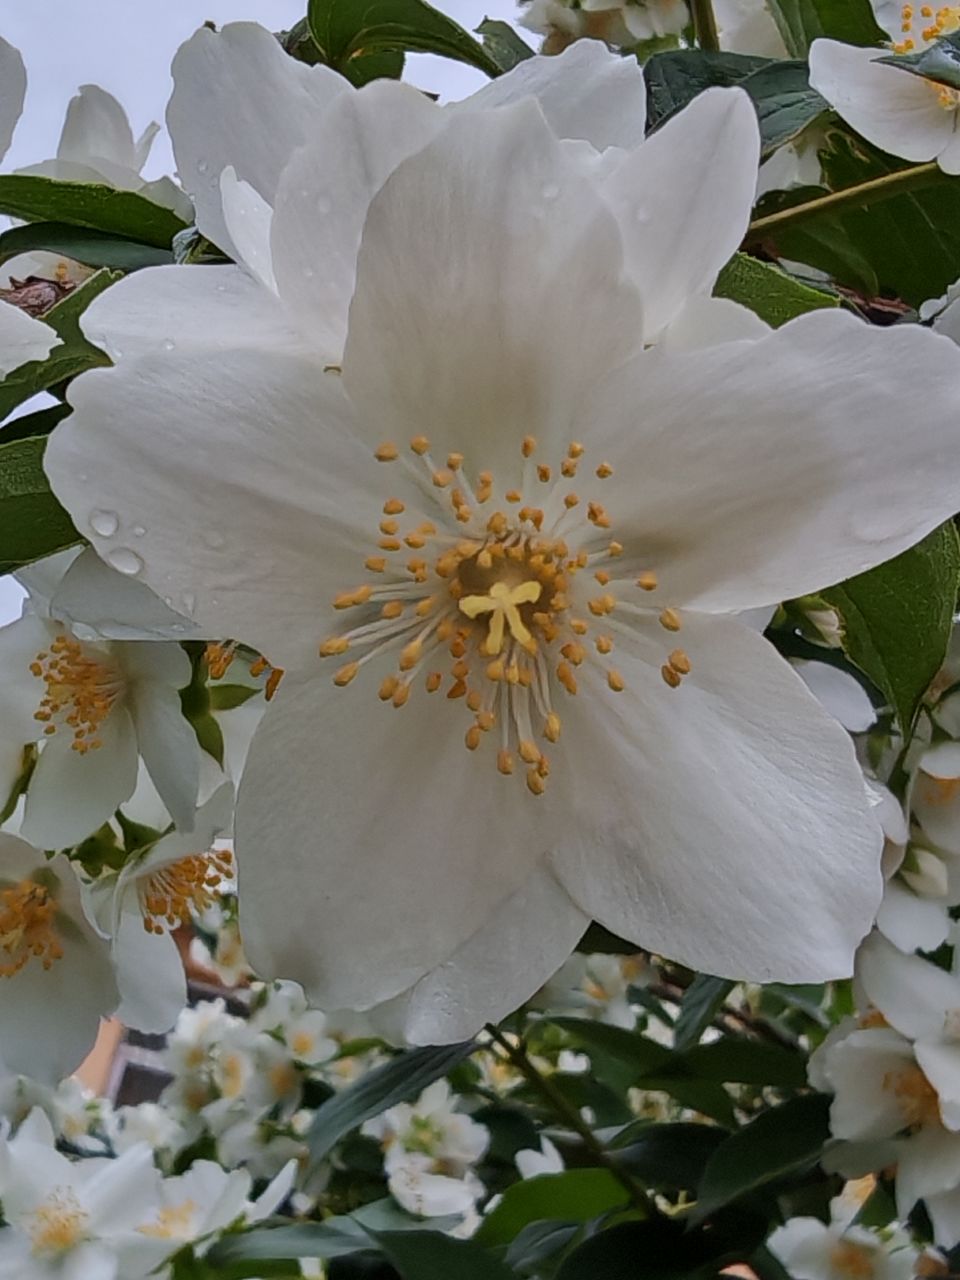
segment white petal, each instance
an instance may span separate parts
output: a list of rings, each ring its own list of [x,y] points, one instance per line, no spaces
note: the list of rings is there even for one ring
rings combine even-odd
[[[943,1028],[945,1012],[960,1007],[960,980],[920,957],[905,955],[879,934],[874,932],[861,946],[857,960],[857,976],[868,999],[897,1031],[912,1039],[939,1035]]]
[[[162,351],[177,352],[234,350],[249,347],[255,349],[297,350],[302,343],[274,295],[239,267],[187,265],[148,268],[130,274],[97,297],[84,312],[81,323],[85,336],[117,362]]]
[[[15,128],[21,114],[26,90],[27,79],[22,57],[17,49],[0,37],[0,160],[2,160],[10,145]]]
[[[830,1248],[835,1245],[835,1239],[824,1224],[816,1219],[803,1217],[792,1219],[772,1233],[767,1245],[789,1270],[789,1274],[799,1280],[823,1280],[828,1273]]]
[[[960,742],[952,741],[944,741],[925,751],[920,758],[919,766],[922,771],[936,779],[952,780],[960,778]]]
[[[223,215],[231,241],[236,251],[238,260],[272,293],[277,292],[271,259],[270,240],[272,213],[271,207],[250,184],[237,178],[233,165],[225,167],[220,176],[220,188]]]
[[[661,337],[661,345],[668,350],[694,350],[740,339],[753,339],[762,337],[770,331],[770,326],[748,308],[729,299],[704,296],[697,296],[688,301],[676,319],[670,324]]]
[[[938,1095],[940,1116],[945,1127],[955,1132],[960,1128],[960,1043],[951,1043],[936,1039],[916,1042],[915,1051],[918,1064]],[[951,1011],[956,1019],[956,1007]]]
[[[837,1138],[858,1141],[892,1137],[904,1127],[904,1117],[894,1092],[885,1082],[898,1073],[916,1067],[910,1043],[893,1030],[869,1029],[854,1032],[831,1049],[824,1065],[827,1076],[836,1096],[831,1106],[830,1125],[832,1135]]]
[[[735,342],[692,353],[648,351],[609,377],[583,407],[583,437],[615,470],[602,491],[614,536],[659,575],[661,591],[650,599],[711,610],[734,611],[812,592],[871,567],[909,547],[951,514],[956,504],[956,452],[952,426],[958,407],[960,348],[914,325],[878,330],[845,313],[820,311],[798,318],[756,342]],[[903,432],[905,420],[915,423],[915,431]],[[919,402],[912,388],[925,388]]]
[[[153,143],[160,131],[160,125],[156,122],[151,122],[136,141],[134,145],[134,167],[138,173],[143,169],[149,156]]]
[[[636,61],[610,52],[600,41],[585,40],[574,42],[558,56],[539,56],[527,59],[450,110],[468,110],[506,105],[531,95],[537,99],[550,126],[558,138],[584,139],[600,150],[613,146],[631,149],[643,142],[646,120],[646,92],[641,69]]]
[[[810,47],[810,85],[824,97],[843,119],[868,140],[893,155],[914,161],[927,161],[935,158],[951,138],[954,126],[953,114],[940,107],[935,87],[925,80],[889,65],[877,64],[876,59],[886,55],[886,50],[851,46],[832,40],[816,39]]]
[[[317,351],[332,360],[340,360],[346,335],[347,313],[353,293],[362,228],[372,198],[399,163],[432,140],[448,120],[442,111],[411,86],[382,79],[338,98],[324,113],[312,132],[310,142],[297,153],[283,172],[277,189],[272,238],[272,254],[280,293]]]
[[[942,849],[954,854],[960,853],[960,776],[939,778],[926,773],[921,767],[916,773],[911,794],[911,802],[914,813],[927,837]]]
[[[581,692],[561,707],[563,730],[556,765],[569,818],[554,858],[561,878],[578,905],[619,935],[701,971],[757,981],[815,981],[850,973],[854,948],[871,923],[883,887],[879,867],[882,835],[869,807],[850,738],[815,701],[792,670],[763,638],[731,621],[688,614],[680,637],[693,667],[679,689],[668,688],[659,671],[668,645],[658,637],[617,632],[616,664],[626,683],[626,691],[612,695],[598,666],[580,668]]]
[[[193,823],[199,784],[200,750],[195,731],[183,714],[180,698],[176,689],[163,686],[156,682],[140,681],[130,691],[130,711],[135,727],[139,751],[155,787],[177,828],[189,830]]]
[[[95,634],[109,639],[130,640],[190,639],[198,636],[198,628],[189,620],[169,607],[143,583],[113,570],[90,548],[85,548],[72,563],[51,597],[50,608],[54,616],[71,624],[71,628],[86,627]]]
[[[44,682],[31,673],[31,664],[37,660],[38,654],[47,650],[54,633],[45,621],[31,613],[25,613],[22,618],[0,629],[0,720],[4,742],[18,751],[27,743],[35,741],[41,736],[43,725],[34,716],[45,690]]]
[[[117,1014],[122,1024],[145,1033],[164,1033],[169,1031],[187,1002],[186,978],[177,945],[168,933],[156,934],[146,932],[140,911],[124,911],[113,944],[113,957],[121,999]]]
[[[546,444],[570,441],[576,402],[584,387],[636,347],[640,320],[638,299],[631,288],[620,283],[620,244],[614,221],[575,163],[567,158],[532,101],[489,112],[471,112],[453,117],[442,135],[396,170],[372,202],[364,231],[344,365],[344,384],[370,429],[402,442],[421,432],[434,442],[439,456],[459,450],[478,471],[489,467],[507,484],[520,470],[520,441],[529,433]]]
[[[44,360],[50,352],[59,342],[59,337],[51,327],[25,313],[10,303],[0,300],[0,378],[4,378],[13,370],[28,362]]]
[[[900,951],[909,952],[916,950],[934,951],[947,939],[950,929],[950,918],[945,904],[920,897],[904,885],[897,877],[887,883],[877,917],[877,927]]]
[[[70,100],[57,152],[58,159],[83,164],[96,164],[97,160],[102,159],[135,173],[139,170],[132,132],[124,109],[114,97],[96,84],[80,85],[79,93]]]
[[[902,1144],[897,1168],[896,1195],[899,1213],[904,1219],[917,1200],[930,1194],[954,1189],[960,1182],[960,1135],[936,1126],[928,1126],[912,1135]]]
[[[622,232],[627,270],[640,288],[643,301],[645,340],[651,341],[679,314],[690,297],[710,292],[720,270],[743,240],[753,206],[760,147],[759,130],[754,108],[748,96],[739,89],[710,88],[669,121],[621,164],[603,185],[603,192],[618,220]]]
[[[952,115],[953,131],[937,158],[940,168],[946,173],[952,175],[960,174],[960,135],[957,131],[960,117],[954,108],[949,114]]]
[[[796,660],[792,664],[807,686],[822,705],[850,732],[864,732],[872,726],[876,719],[876,711],[862,684],[847,672],[823,662]]]
[[[342,93],[351,92],[346,81],[327,67],[309,67],[288,57],[272,33],[254,23],[232,23],[215,32],[203,27],[179,49],[173,63],[174,91],[166,114],[181,182],[196,204],[198,225],[203,233],[228,252],[233,247],[224,221],[220,201],[219,177],[226,165],[232,165],[238,177],[247,182],[271,205],[281,170],[298,146],[307,141],[329,104]]]
[[[383,497],[396,491],[414,513],[420,498],[394,468],[388,475],[348,433],[349,411],[336,376],[293,357],[243,351],[204,356],[143,360],[79,379],[70,390],[75,412],[51,435],[44,464],[56,493],[86,530],[93,510],[116,512],[120,532],[106,539],[91,531],[90,538],[109,564],[118,546],[135,552],[144,565],[141,577],[173,607],[192,608],[194,620],[211,634],[240,639],[260,649],[276,665],[288,668],[315,659],[317,646],[333,627],[331,603],[336,592],[356,587],[366,549],[374,550]]]
[[[925,1197],[925,1203],[934,1228],[934,1239],[943,1249],[952,1249],[960,1240],[960,1188],[940,1193],[928,1193]]]
[[[251,963],[261,975],[295,978],[319,1008],[367,1007],[398,994],[452,956],[528,878],[544,853],[543,817],[520,780],[501,777],[489,753],[466,751],[462,740],[467,720],[454,703],[416,687],[407,706],[398,711],[376,698],[381,673],[366,669],[346,691],[335,688],[326,673],[297,685],[284,683],[254,736],[238,799],[236,839],[244,944]]]
[[[499,1022],[526,1001],[566,960],[591,921],[575,906],[548,868],[538,868],[513,896],[496,906],[489,919],[442,964],[419,981],[411,991],[405,1024],[405,1037],[410,1043],[436,1044],[453,1042],[473,1036],[484,1022]]]
[[[0,835],[0,876],[15,882],[42,866],[59,880],[57,932],[64,954],[46,970],[33,958],[14,976],[1,979],[3,998],[0,1003],[0,1060],[7,1071],[54,1084],[77,1067],[93,1046],[99,1027],[99,1019],[115,1010],[119,998],[107,947],[84,919],[77,880],[71,865],[61,856],[44,865],[42,856],[14,836]]]
[[[91,834],[112,816],[117,807],[133,793],[137,776],[137,746],[132,720],[123,705],[116,705],[97,731],[102,747],[82,754],[72,749],[71,740],[61,728],[45,742],[30,782],[21,830],[25,838],[41,848],[58,849],[74,844]]]

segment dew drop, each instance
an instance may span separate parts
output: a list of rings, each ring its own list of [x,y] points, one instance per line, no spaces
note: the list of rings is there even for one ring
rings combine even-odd
[[[214,549],[221,548],[225,543],[225,536],[219,529],[208,529],[203,532],[202,537],[207,546]]]
[[[187,615],[192,616],[196,607],[196,597],[194,593],[189,591],[183,593],[181,597],[182,609]]]
[[[175,341],[171,339],[167,339],[163,341],[162,346],[165,351],[172,351],[175,349],[176,345]]]
[[[95,533],[103,537],[111,537],[117,532],[119,525],[119,519],[116,513],[111,511],[97,509],[90,514],[89,521],[90,526]]]
[[[108,564],[122,574],[129,576],[137,575],[143,570],[144,563],[140,556],[131,550],[123,548],[119,548],[108,553],[106,557]]]
[[[548,200],[554,200],[560,195],[560,186],[554,183],[550,183],[545,185],[542,189],[541,194],[543,199]]]
[[[145,526],[139,524],[132,527],[132,533],[137,537],[141,537],[146,534],[146,530]]]
[[[204,174],[208,171],[209,165],[207,161],[203,159],[197,161],[196,167],[199,174]]]

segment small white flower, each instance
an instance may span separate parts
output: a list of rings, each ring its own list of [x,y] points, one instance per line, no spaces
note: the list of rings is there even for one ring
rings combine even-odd
[[[912,1280],[919,1253],[903,1230],[896,1230],[881,1235],[865,1228],[850,1224],[850,1214],[842,1209],[838,1212],[836,1199],[832,1204],[833,1220],[829,1225],[808,1217],[794,1218],[772,1233],[768,1242],[769,1247],[796,1280]]]
[[[554,1174],[563,1172],[565,1167],[563,1159],[556,1147],[546,1136],[541,1136],[539,1149],[522,1149],[516,1152],[515,1163],[522,1179],[526,1179],[543,1174]]]

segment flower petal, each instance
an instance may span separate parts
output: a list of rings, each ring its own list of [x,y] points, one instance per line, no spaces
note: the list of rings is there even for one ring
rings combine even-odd
[[[740,244],[747,229],[754,200],[760,151],[759,131],[754,106],[742,89],[713,88],[706,90],[638,147],[603,183],[603,194],[620,224],[627,271],[641,290],[644,313],[644,340],[651,341],[681,312],[689,298],[710,292],[720,270]]]
[[[236,849],[245,951],[255,969],[266,977],[280,975],[300,981],[312,1002],[322,1008],[365,1008],[394,996],[449,959],[524,884],[545,852],[544,815],[519,779],[501,778],[490,758],[464,749],[464,714],[448,700],[418,688],[400,712],[378,701],[378,673],[365,671],[348,690],[338,690],[326,676],[282,686],[254,737],[239,794],[236,822]]]
[[[591,920],[576,906],[548,868],[541,867],[507,900],[497,904],[488,920],[443,963],[424,977],[411,989],[405,1022],[405,1039],[414,1044],[452,1043],[472,1037],[485,1022],[499,1022],[533,995],[569,956]]]
[[[954,115],[940,106],[936,88],[924,79],[888,65],[877,64],[876,59],[886,56],[887,50],[850,46],[833,40],[816,39],[811,46],[809,56],[811,87],[821,94],[843,119],[865,138],[890,154],[914,161],[928,161],[936,157],[949,141],[954,131]]]
[[[260,649],[276,665],[289,668],[315,658],[317,645],[328,633],[333,595],[357,585],[365,549],[374,549],[384,493],[373,496],[374,485],[383,484],[418,511],[419,496],[395,468],[386,479],[382,467],[349,433],[349,411],[336,376],[293,356],[251,351],[146,359],[78,379],[70,391],[75,412],[52,433],[44,464],[55,490],[107,562],[131,549],[143,566],[141,577],[172,606],[189,612],[207,634],[240,639]],[[89,523],[98,509],[115,513],[119,531],[105,539]]]
[[[220,184],[222,211],[229,235],[237,253],[237,258],[272,294],[277,292],[270,251],[270,237],[272,218],[272,208],[249,183],[239,179],[233,166],[229,165],[220,174]]]
[[[50,614],[71,624],[71,629],[85,629],[101,637],[128,641],[132,640],[191,639],[199,637],[199,630],[194,623],[169,607],[143,583],[112,570],[89,546],[76,557],[53,592],[50,602]]]
[[[152,781],[177,828],[189,830],[193,824],[199,786],[200,750],[195,731],[183,714],[178,690],[151,680],[136,682],[130,692],[130,711],[136,731],[139,751]]]
[[[920,957],[906,955],[875,931],[860,947],[857,960],[857,978],[867,998],[896,1030],[911,1039],[935,1036],[942,1032],[945,1012],[960,1007],[960,980]]]
[[[578,905],[615,933],[701,971],[756,981],[816,981],[851,973],[854,946],[869,929],[882,887],[879,865],[882,835],[871,813],[850,739],[764,639],[733,621],[688,614],[680,638],[693,668],[678,689],[668,687],[658,671],[668,648],[659,638],[619,630],[615,658],[627,690],[611,695],[598,665],[580,668],[581,693],[565,702],[557,774],[569,820],[553,858],[560,878]]]
[[[895,1079],[899,1073],[916,1068],[911,1043],[893,1030],[877,1028],[854,1031],[832,1047],[824,1065],[827,1079],[836,1096],[831,1106],[830,1128],[835,1138],[859,1141],[891,1137],[904,1128],[904,1117],[894,1089],[889,1087],[887,1082]]]
[[[370,201],[399,163],[431,141],[449,120],[442,110],[411,86],[382,79],[336,99],[318,122],[307,145],[297,152],[283,173],[277,189],[272,236],[272,255],[280,293],[315,348],[333,361],[341,357],[346,336],[348,308],[354,291],[358,250]]]
[[[26,73],[21,55],[17,49],[0,37],[0,160],[2,160],[10,145],[15,128],[22,112],[27,82]]]
[[[877,917],[877,927],[900,951],[911,952],[917,949],[933,952],[948,938],[950,930],[950,920],[945,902],[920,897],[903,884],[897,877],[887,883]]]
[[[128,118],[121,104],[110,94],[96,85],[80,85],[79,92],[69,102],[57,151],[57,159],[84,164],[90,164],[101,158],[135,173],[139,170],[134,142]]]
[[[613,218],[554,137],[534,102],[527,101],[495,111],[455,115],[442,135],[395,171],[371,204],[364,231],[344,362],[344,384],[370,429],[402,442],[420,432],[435,442],[440,457],[450,450],[461,452],[476,469],[490,468],[506,480],[521,470],[520,441],[527,435],[567,443],[576,402],[585,387],[635,349],[640,323],[638,297],[620,278],[621,250]]]
[[[10,303],[0,300],[0,378],[6,377],[10,372],[28,362],[45,360],[50,351],[59,343],[59,337],[51,327],[25,313]]]
[[[820,311],[803,316],[755,342],[740,341],[688,353],[654,350],[640,356],[606,379],[583,407],[582,437],[615,469],[602,491],[614,535],[628,550],[621,563],[628,573],[630,553],[659,575],[660,589],[650,600],[728,613],[812,592],[883,562],[915,543],[955,510],[957,487],[954,422],[960,405],[960,348],[914,325],[878,331],[847,314]]]
[[[186,978],[177,945],[168,933],[156,934],[146,932],[140,912],[127,910],[122,912],[112,951],[121,1000],[116,1015],[124,1025],[149,1034],[160,1034],[169,1031],[187,1002]]]
[[[611,52],[599,41],[583,40],[574,42],[558,56],[537,56],[525,60],[463,101],[447,109],[457,111],[504,106],[530,96],[536,98],[550,127],[558,138],[584,139],[600,150],[613,146],[631,149],[643,142],[646,122],[646,91],[641,68],[635,60]]]
[[[238,177],[247,182],[271,205],[281,170],[296,148],[306,142],[326,109],[341,93],[351,92],[345,79],[326,67],[310,67],[289,57],[271,32],[252,22],[229,23],[217,33],[204,26],[180,48],[173,62],[174,91],[166,113],[180,179],[196,204],[198,226],[205,235],[228,252],[234,248],[222,214],[219,180],[223,168],[232,164]]]
[[[896,1197],[899,1213],[904,1220],[917,1200],[931,1194],[951,1190],[960,1183],[960,1135],[936,1126],[925,1126],[902,1143],[897,1164]]]

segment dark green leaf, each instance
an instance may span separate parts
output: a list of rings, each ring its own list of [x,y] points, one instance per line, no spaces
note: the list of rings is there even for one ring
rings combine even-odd
[[[940,40],[916,53],[903,55],[894,55],[875,59],[881,63],[893,66],[904,71],[955,89],[960,88],[960,37],[953,35]]]
[[[550,1018],[550,1022],[564,1030],[577,1045],[589,1053],[598,1052],[628,1066],[636,1076],[649,1074],[669,1064],[672,1056],[670,1049],[635,1032],[592,1020],[561,1016]]]
[[[729,1135],[725,1129],[697,1123],[652,1123],[645,1121],[630,1126],[618,1136],[613,1150],[617,1159],[647,1187],[657,1190],[671,1192],[683,1190],[693,1191],[699,1184],[704,1168],[716,1149]]]
[[[534,56],[534,50],[524,42],[514,28],[504,21],[485,18],[475,30],[481,37],[484,50],[497,65],[501,72],[507,72],[520,63]]]
[[[582,1224],[557,1221],[540,1221],[531,1224],[521,1230],[510,1244],[505,1257],[507,1263],[523,1276],[543,1274],[543,1267],[565,1250],[582,1231]]]
[[[232,683],[214,683],[209,686],[209,704],[212,711],[227,711],[242,705],[262,691],[258,688]]]
[[[741,86],[750,96],[756,108],[759,122],[763,156],[767,157],[778,148],[796,137],[827,110],[827,102],[810,86],[808,67],[804,61],[775,61],[757,70],[741,82]]]
[[[92,300],[120,276],[116,273],[102,269],[51,309],[42,319],[57,332],[61,342],[44,361],[30,362],[15,370],[0,382],[0,419],[6,417],[13,409],[39,392],[55,387],[83,371],[110,363],[105,354],[84,339],[79,326],[79,317]]]
[[[448,1072],[468,1055],[474,1046],[472,1041],[455,1045],[435,1047],[431,1046],[408,1050],[367,1074],[322,1105],[316,1113],[313,1124],[307,1136],[312,1165],[316,1165],[344,1135],[395,1104],[414,1098],[428,1085]]]
[[[711,1256],[701,1233],[686,1233],[680,1222],[660,1217],[648,1220],[618,1223],[583,1242],[564,1260],[557,1273],[556,1280],[694,1280]],[[714,1268],[705,1275],[714,1274]]]
[[[627,1191],[607,1168],[580,1168],[554,1174],[544,1174],[515,1183],[504,1192],[501,1200],[485,1217],[473,1239],[487,1247],[508,1244],[525,1227],[534,1222],[549,1219],[561,1219],[568,1223],[583,1223],[625,1204],[628,1199]]]
[[[706,1166],[692,1220],[699,1222],[711,1216],[719,1209],[751,1193],[808,1170],[817,1163],[824,1144],[830,1136],[828,1119],[830,1098],[822,1094],[810,1094],[797,1097],[761,1114],[718,1147]]]
[[[802,1088],[807,1082],[806,1056],[775,1044],[762,1043],[752,1040],[725,1037],[712,1043],[694,1046],[682,1056],[682,1069],[696,1077],[734,1083],[777,1086],[784,1088]]]
[[[171,250],[154,246],[87,228],[54,222],[34,222],[12,228],[0,235],[0,262],[6,261],[20,254],[45,251],[61,255],[88,266],[130,271],[149,266],[172,264],[173,258]]]
[[[909,732],[923,696],[943,662],[950,636],[960,577],[960,545],[953,523],[947,522],[914,547],[889,562],[823,592],[824,599],[840,614],[844,650],[852,662],[859,667],[888,698],[905,733]]]
[[[0,444],[5,444],[15,440],[49,435],[56,425],[72,411],[67,404],[56,404],[9,421],[0,427]]]
[[[501,69],[496,60],[459,25],[422,0],[309,0],[307,19],[312,37],[322,57],[328,64],[349,77],[351,63],[376,55],[404,50],[431,53],[466,63],[496,77]]]
[[[876,22],[869,0],[770,0],[771,10],[791,55],[799,57],[805,56],[813,40],[819,37],[828,37],[854,45],[875,45],[888,39]]]
[[[733,981],[699,973],[685,992],[681,1002],[679,1015],[674,1030],[674,1045],[676,1050],[684,1050],[698,1043],[703,1032],[711,1022],[734,985]]]
[[[745,305],[769,324],[776,327],[811,310],[838,306],[840,300],[836,295],[812,288],[788,275],[777,267],[738,252],[721,271],[714,289],[715,296],[727,298]]]
[[[169,249],[174,236],[187,225],[171,210],[156,204],[137,192],[116,190],[106,185],[65,181],[28,174],[0,174],[0,212],[30,222],[39,221],[61,223],[76,227],[90,228],[145,244]]]
[[[510,1280],[516,1280],[516,1273],[492,1254],[483,1249],[473,1240],[460,1240],[435,1232],[386,1232],[374,1234],[374,1238],[403,1280]]]
[[[0,574],[9,573],[41,558],[76,544],[82,540],[65,511],[51,491],[41,463],[47,440],[44,436],[0,444]]]

